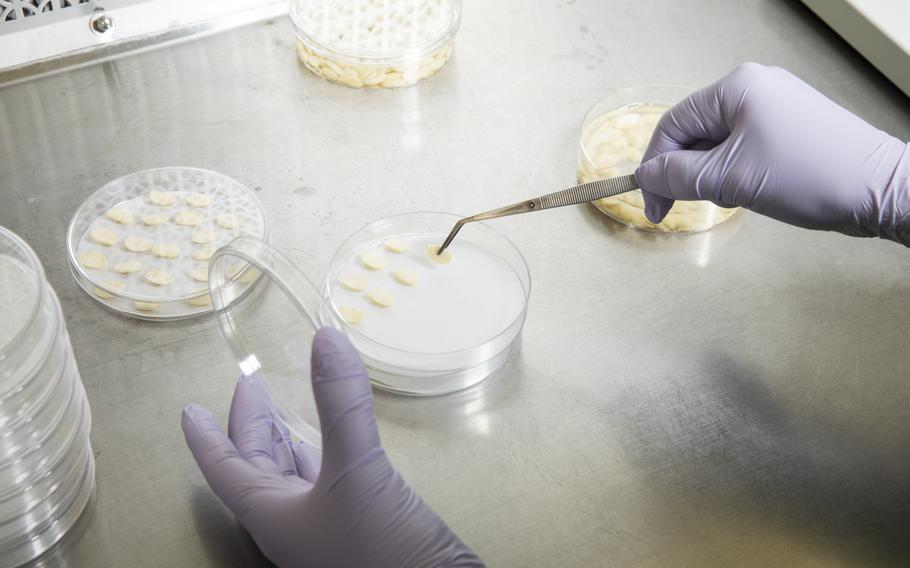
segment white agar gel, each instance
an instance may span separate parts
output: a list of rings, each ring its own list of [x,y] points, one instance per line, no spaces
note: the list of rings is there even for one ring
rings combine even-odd
[[[394,237],[398,241],[407,244],[408,253],[398,254],[387,252],[381,240],[364,244],[332,267],[330,278],[331,300],[336,311],[343,306],[363,311],[363,319],[358,324],[349,326],[353,332],[349,336],[357,348],[368,357],[377,349],[371,342],[409,353],[447,353],[475,348],[487,342],[505,330],[521,315],[525,300],[525,290],[518,276],[505,260],[466,239],[456,240],[451,246],[452,260],[448,265],[440,265],[431,261],[426,252],[429,245],[439,246],[445,236],[440,234],[411,234]],[[395,294],[394,306],[382,308],[369,301],[369,293],[375,290],[384,290]],[[361,261],[362,254],[373,252],[383,256],[387,262],[385,268],[375,271],[368,270]],[[369,283],[365,291],[353,291],[342,285],[342,280],[353,277],[364,279]],[[416,284],[409,286],[397,282],[393,273],[404,268],[416,275]]]

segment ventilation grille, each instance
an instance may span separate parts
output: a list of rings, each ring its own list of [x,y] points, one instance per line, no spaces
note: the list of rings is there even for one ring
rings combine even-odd
[[[24,18],[38,16],[42,14],[56,11],[82,4],[88,4],[91,0],[0,0],[0,24]]]
[[[153,46],[225,30],[242,25],[287,14],[288,0],[0,0],[0,86],[71,67],[102,60]],[[104,19],[106,24],[99,28],[92,23]]]

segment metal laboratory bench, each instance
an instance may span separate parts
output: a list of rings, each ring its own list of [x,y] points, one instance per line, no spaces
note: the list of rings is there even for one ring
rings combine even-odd
[[[67,266],[64,235],[77,204],[102,184],[127,172],[183,164],[218,170],[254,188],[270,215],[274,240],[311,260],[302,270],[319,280],[340,240],[368,221],[416,209],[472,213],[572,184],[580,123],[589,107],[614,87],[648,83],[707,84],[748,59],[784,66],[865,119],[906,140],[910,135],[909,101],[796,1],[742,1],[468,0],[453,62],[425,84],[396,91],[361,91],[335,86],[308,73],[296,59],[292,27],[285,18],[0,89],[0,221],[35,247],[61,300],[92,409],[98,486],[94,502],[64,544],[42,562],[48,566],[247,566],[267,563],[206,485],[183,442],[179,412],[190,400],[205,405],[225,421],[237,371],[213,317],[156,325],[114,315],[77,288]],[[383,441],[394,463],[422,496],[492,566],[894,566],[910,564],[910,251],[892,243],[798,230],[748,212],[716,230],[691,236],[659,236],[622,228],[587,206],[497,221],[529,260],[534,287],[521,351],[498,377],[468,393],[418,400],[376,393],[376,409]]]

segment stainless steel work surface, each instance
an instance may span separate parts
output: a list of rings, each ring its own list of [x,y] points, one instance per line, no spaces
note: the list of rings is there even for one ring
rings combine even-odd
[[[798,230],[749,213],[707,234],[662,237],[619,227],[587,205],[495,221],[521,248],[530,265],[534,287],[521,352],[498,378],[474,392],[428,400],[376,395],[381,434],[392,460],[423,497],[492,566],[894,566],[910,562],[910,277],[910,251],[892,243]],[[702,85],[746,59],[785,66],[867,120],[906,140],[910,135],[909,101],[797,3],[779,0],[722,1],[468,0],[453,62],[436,77],[412,89],[367,92],[339,87],[314,77],[296,61],[291,25],[284,19],[0,90],[0,220],[36,248],[61,299],[92,408],[98,479],[97,500],[73,537],[48,565],[247,566],[261,561],[253,544],[206,486],[185,446],[179,424],[182,406],[193,400],[226,417],[236,371],[213,318],[154,325],[111,314],[77,288],[68,271],[63,234],[76,205],[104,182],[131,171],[164,165],[192,165],[220,171],[254,187],[272,219],[273,241],[311,259],[302,270],[319,280],[336,246],[355,228],[381,217],[412,210],[481,211],[573,184],[579,127],[586,109],[614,87],[657,82]]]

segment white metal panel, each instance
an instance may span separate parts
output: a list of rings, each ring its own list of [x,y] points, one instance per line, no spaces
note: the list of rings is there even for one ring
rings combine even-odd
[[[903,0],[802,0],[805,4],[902,90],[910,96],[910,2]]]
[[[0,82],[33,73],[13,73],[27,67],[40,73],[74,63],[83,63],[182,37],[213,31],[286,12],[287,0],[0,0]],[[92,20],[107,15],[113,23],[108,31],[100,33],[92,27]]]

